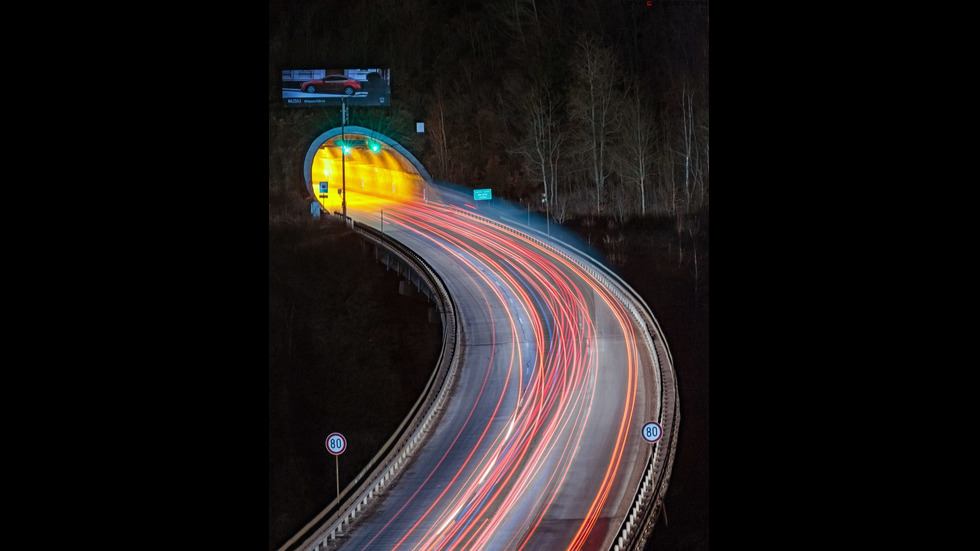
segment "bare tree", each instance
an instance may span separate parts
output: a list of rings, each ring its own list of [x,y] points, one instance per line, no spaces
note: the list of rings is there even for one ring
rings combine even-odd
[[[688,83],[685,81],[682,87],[682,94],[681,96],[683,120],[682,125],[682,144],[683,148],[681,154],[684,160],[684,180],[685,202],[685,210],[689,212],[692,210],[691,185],[691,157],[696,148],[694,133],[693,94]]]
[[[539,26],[537,8],[535,0],[498,0],[487,5],[487,10],[497,21],[501,30],[511,39],[511,43],[519,48],[519,52],[525,54],[533,49],[528,44],[531,39],[526,28],[533,25],[536,30]]]
[[[448,138],[449,131],[446,118],[447,103],[441,91],[442,87],[438,85],[436,97],[429,110],[427,119],[431,121],[427,127],[427,137],[431,146],[431,150],[434,157],[437,173],[440,178],[447,179],[451,178],[451,155]]]
[[[636,198],[637,194],[632,185],[618,178],[613,175],[607,184],[607,197],[610,198],[608,212],[618,223],[625,223],[637,213],[636,205],[637,201]]]
[[[697,147],[695,151],[694,176],[694,183],[696,192],[695,203],[698,209],[702,208],[708,204],[709,168],[709,113],[706,86],[702,85],[694,103],[696,109],[692,123],[692,130],[696,137]]]
[[[514,152],[518,153],[525,159],[525,166],[530,174],[541,181],[544,195],[543,200],[546,212],[550,211],[557,194],[557,185],[558,165],[561,158],[561,149],[565,138],[559,118],[559,103],[549,86],[538,86],[525,91],[520,104],[524,139]]]
[[[607,167],[606,148],[613,130],[615,113],[613,107],[616,100],[615,82],[618,81],[615,58],[611,50],[603,45],[596,37],[581,34],[576,44],[578,54],[575,58],[573,72],[575,83],[569,96],[571,118],[582,131],[580,141],[581,149],[590,159],[591,175],[596,191],[596,215],[601,214],[601,204],[602,192],[607,176]]]
[[[668,109],[664,109],[660,118],[659,133],[660,137],[658,141],[659,145],[657,149],[658,169],[657,173],[659,181],[660,203],[669,216],[676,216],[680,205],[680,201],[677,195],[677,187],[675,179],[675,166],[677,154],[674,148],[675,122]]]
[[[704,144],[704,156],[703,161],[698,163],[699,169],[699,205],[708,205],[709,159],[709,126],[706,114],[704,120],[699,127],[702,132],[702,140]]]
[[[684,211],[695,212],[705,205],[707,200],[707,175],[708,127],[706,111],[700,98],[702,94],[685,79],[681,91],[681,148],[678,152],[684,162]]]
[[[650,182],[657,141],[657,135],[653,113],[642,101],[642,95],[637,84],[633,83],[628,91],[626,100],[622,104],[623,112],[620,138],[613,152],[622,178],[635,187],[638,194],[639,209],[640,216],[645,216],[647,211],[647,186]]]

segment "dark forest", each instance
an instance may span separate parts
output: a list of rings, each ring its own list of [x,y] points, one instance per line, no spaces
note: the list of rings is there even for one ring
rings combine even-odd
[[[547,214],[558,223],[584,217],[610,219],[622,224],[638,217],[669,218],[680,233],[697,232],[697,220],[707,214],[709,199],[708,3],[704,2],[505,0],[474,1],[442,0],[368,0],[361,2],[305,2],[274,0],[269,4],[271,182],[295,190],[294,181],[302,177],[297,154],[315,134],[339,124],[339,108],[285,109],[278,89],[281,69],[324,67],[390,67],[392,103],[388,108],[352,108],[351,123],[384,132],[410,149],[435,178],[474,188],[490,187],[496,195]],[[415,122],[425,122],[425,133],[416,135]]]

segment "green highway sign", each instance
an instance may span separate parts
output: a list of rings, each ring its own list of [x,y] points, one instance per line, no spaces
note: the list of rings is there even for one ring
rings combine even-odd
[[[473,189],[473,195],[475,200],[489,200],[492,198],[492,194],[491,189]]]

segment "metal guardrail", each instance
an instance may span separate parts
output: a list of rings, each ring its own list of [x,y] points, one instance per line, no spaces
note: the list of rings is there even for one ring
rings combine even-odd
[[[352,220],[349,225],[362,237],[415,271],[429,288],[442,316],[443,328],[443,346],[435,368],[421,395],[403,421],[368,464],[342,492],[320,513],[284,544],[278,551],[314,551],[331,548],[364,509],[398,477],[437,421],[458,373],[459,347],[463,340],[462,331],[455,305],[442,280],[426,261],[398,241],[367,226],[355,225]]]

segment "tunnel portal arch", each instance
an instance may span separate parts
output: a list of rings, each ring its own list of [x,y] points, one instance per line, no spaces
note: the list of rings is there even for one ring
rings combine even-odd
[[[378,163],[384,158],[390,166],[392,162],[397,163],[397,169],[421,180],[422,185],[428,186],[433,183],[431,176],[422,164],[414,155],[393,139],[377,131],[358,126],[343,126],[330,129],[318,136],[311,144],[306,154],[304,162],[304,174],[307,191],[312,198],[318,197],[319,185],[318,181],[314,176],[314,165],[321,150],[332,145],[341,139],[342,134],[345,141],[360,140],[382,144],[382,156],[378,156]]]

